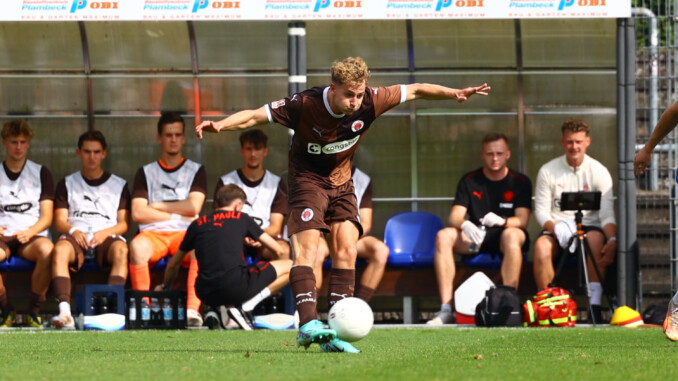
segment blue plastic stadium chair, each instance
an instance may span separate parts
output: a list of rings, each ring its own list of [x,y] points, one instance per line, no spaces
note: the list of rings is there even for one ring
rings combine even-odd
[[[442,229],[443,225],[439,217],[431,213],[425,212],[406,212],[395,215],[388,219],[385,227],[384,238],[384,242],[390,249],[390,253],[388,259],[388,265],[394,267],[425,268],[433,266],[433,259],[435,248],[436,235],[438,231]]]
[[[476,268],[497,269],[501,268],[502,261],[503,257],[499,254],[495,253],[479,253],[473,256],[467,255],[462,255],[461,257],[462,263],[467,266]],[[527,258],[527,253],[523,251],[523,262],[525,262]]]
[[[8,260],[0,262],[0,271],[4,272],[21,271],[30,271],[34,269],[35,263],[16,256],[11,256]]]
[[[168,255],[159,260],[152,268],[154,270],[164,270],[172,257]]]

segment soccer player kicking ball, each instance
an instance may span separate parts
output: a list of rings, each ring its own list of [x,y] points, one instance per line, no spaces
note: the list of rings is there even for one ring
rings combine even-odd
[[[634,161],[634,173],[637,175],[643,174],[650,162],[653,150],[658,143],[678,125],[678,101],[670,106],[665,110],[644,147],[636,154]],[[678,291],[669,302],[666,316],[662,326],[666,337],[672,341],[678,341]]]
[[[288,183],[289,197],[289,215],[288,228],[295,257],[289,278],[299,319],[298,345],[308,348],[312,343],[320,343],[323,351],[360,353],[351,344],[336,337],[336,332],[317,320],[317,296],[316,281],[313,271],[316,252],[323,233],[329,233],[329,242],[331,246],[332,266],[329,279],[329,300],[330,306],[345,297],[353,296],[355,277],[356,243],[362,232],[351,175],[352,158],[366,132],[377,117],[404,102],[419,99],[439,100],[452,99],[462,102],[474,94],[486,95],[490,87],[485,84],[460,90],[433,84],[394,85],[386,87],[367,88],[367,80],[370,73],[364,59],[350,57],[333,63],[330,70],[331,84],[325,87],[315,87],[265,105],[255,110],[242,110],[218,122],[206,121],[196,126],[197,137],[202,138],[204,132],[242,129],[262,124],[275,122],[295,131],[289,153]]]
[[[167,265],[163,285],[156,287],[156,291],[168,290],[175,278],[183,259],[189,251],[194,250],[198,265],[198,276],[195,284],[196,294],[200,300],[213,308],[223,305],[233,305],[227,310],[230,318],[236,321],[240,327],[246,330],[253,330],[250,313],[258,303],[287,284],[292,263],[291,259],[279,259],[268,262],[262,261],[248,267],[242,254],[246,240],[249,245],[263,245],[280,257],[284,251],[274,238],[263,231],[252,217],[241,211],[247,200],[245,192],[235,184],[228,184],[217,191],[214,201],[215,211],[211,214],[202,216],[191,223],[177,253],[172,258]]]

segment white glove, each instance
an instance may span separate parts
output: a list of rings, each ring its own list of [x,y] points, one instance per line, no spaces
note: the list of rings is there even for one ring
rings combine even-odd
[[[504,226],[506,222],[506,219],[492,212],[490,212],[480,219],[481,224],[487,227],[502,226]]]
[[[462,223],[461,228],[464,233],[477,245],[481,245],[484,239],[485,234],[479,229],[479,227],[474,224],[470,221],[467,220]]]
[[[572,239],[575,234],[577,229],[576,225],[574,221],[570,219],[566,219],[556,224],[554,228],[554,233],[558,242],[560,247],[564,249],[569,247],[569,251],[573,253],[576,248],[576,239]]]

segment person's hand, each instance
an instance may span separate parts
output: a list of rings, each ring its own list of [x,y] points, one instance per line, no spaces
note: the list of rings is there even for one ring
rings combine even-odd
[[[260,247],[262,246],[261,242],[257,241],[250,237],[245,237],[244,239],[245,245],[252,247]]]
[[[467,220],[462,223],[461,228],[464,233],[470,238],[472,242],[478,245],[482,244],[484,237],[479,228],[474,224],[470,221]]]
[[[490,212],[480,219],[481,224],[487,227],[502,226],[504,226],[506,222],[506,219],[492,212]]]
[[[88,248],[89,244],[86,234],[80,230],[74,230],[72,236],[72,237],[81,248],[86,249]]]
[[[576,225],[574,221],[570,219],[566,219],[557,223],[554,228],[554,234],[558,243],[561,248],[567,249],[569,245],[569,252],[574,252],[576,245],[576,240],[572,239],[576,233],[577,229]]]
[[[162,285],[156,285],[156,288],[155,286],[154,291],[159,292],[164,291]]]
[[[4,235],[6,228],[7,227],[1,226],[0,227],[0,236],[4,236]]]
[[[476,94],[486,96],[488,95],[487,91],[488,91],[492,88],[485,83],[483,85],[475,87],[469,87],[461,90],[457,95],[457,102],[461,103],[467,100],[471,95]]]
[[[203,132],[210,132],[214,133],[219,132],[220,129],[216,122],[210,121],[204,121],[195,127],[196,134],[199,139],[203,139]]]
[[[32,237],[28,231],[18,231],[14,233],[14,235],[18,241],[22,244],[24,244],[28,242]]]
[[[637,176],[644,173],[646,168],[650,163],[651,157],[653,152],[644,146],[636,155],[634,161],[634,174]]]

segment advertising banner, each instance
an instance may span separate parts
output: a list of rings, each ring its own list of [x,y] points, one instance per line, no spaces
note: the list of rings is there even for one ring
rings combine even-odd
[[[0,5],[0,21],[54,21],[77,20],[87,21],[134,20],[340,20],[362,19],[371,20],[404,19],[500,19],[523,18],[626,18],[631,16],[631,2],[624,0],[232,0],[228,1],[216,0],[1,0]]]

